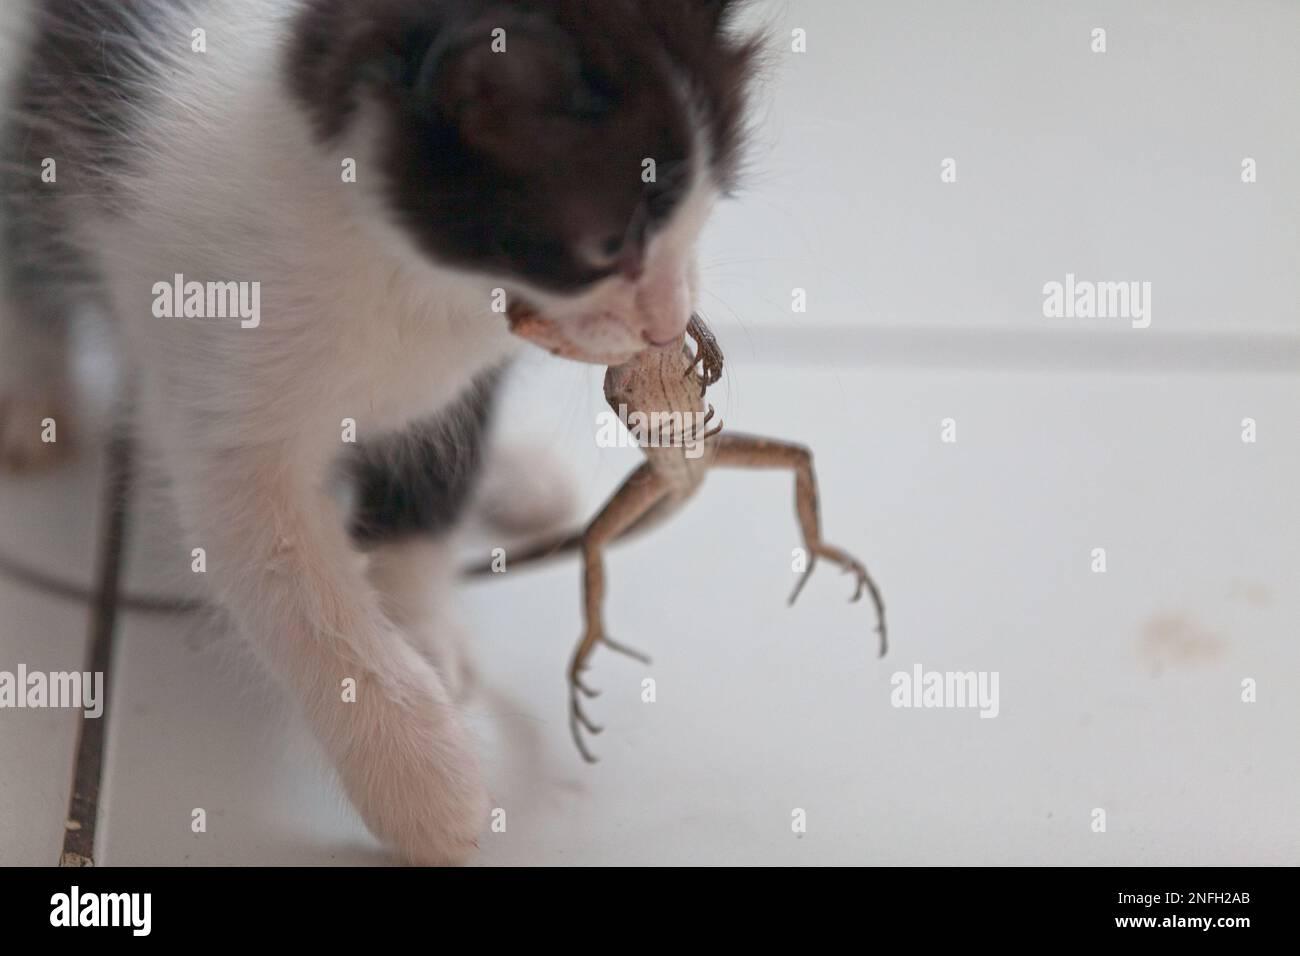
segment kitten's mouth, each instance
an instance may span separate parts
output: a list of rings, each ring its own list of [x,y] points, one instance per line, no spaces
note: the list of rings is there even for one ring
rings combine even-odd
[[[592,348],[576,344],[565,335],[559,323],[549,318],[530,304],[516,297],[508,307],[507,314],[511,333],[557,356],[586,363],[607,366],[623,365],[644,350],[645,346],[625,348]]]

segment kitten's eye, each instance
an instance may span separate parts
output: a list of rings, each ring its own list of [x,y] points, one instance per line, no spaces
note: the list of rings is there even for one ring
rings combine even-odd
[[[611,235],[584,242],[578,251],[580,256],[585,263],[595,269],[608,269],[613,267],[622,255],[624,240],[622,235]]]

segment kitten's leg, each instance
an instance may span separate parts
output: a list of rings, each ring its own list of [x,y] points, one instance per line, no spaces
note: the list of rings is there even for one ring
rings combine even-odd
[[[377,547],[370,553],[369,578],[379,592],[383,611],[402,631],[414,648],[432,664],[440,676],[452,700],[461,700],[473,687],[475,679],[467,632],[455,611],[454,585],[458,570],[454,537],[447,535],[411,535]]]
[[[61,285],[55,281],[39,289],[30,274],[0,281],[0,381],[0,471],[21,472],[52,464],[70,451],[74,432],[72,421],[73,393],[70,370],[70,325],[75,303],[61,292]]]
[[[229,611],[282,683],[291,689],[313,729],[336,764],[347,793],[373,832],[415,863],[450,863],[464,860],[475,846],[475,836],[487,819],[488,803],[475,756],[442,678],[386,617],[364,571],[364,561],[350,543],[341,507],[323,489],[319,476],[325,463],[298,449],[274,447],[166,454],[183,517],[196,545],[207,548],[208,569]]]
[[[351,521],[352,536],[370,552],[371,580],[381,593],[384,609],[401,627],[415,648],[436,666],[454,699],[472,684],[472,670],[465,631],[455,619],[453,585],[457,572],[454,535],[479,486],[485,440],[499,379],[497,371],[480,377],[459,400],[435,418],[410,427],[406,432],[363,443],[350,463],[356,491],[356,504]]]

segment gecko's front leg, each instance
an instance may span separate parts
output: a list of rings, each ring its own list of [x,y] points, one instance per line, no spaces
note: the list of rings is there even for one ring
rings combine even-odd
[[[816,565],[817,558],[823,558],[854,574],[858,583],[852,601],[860,600],[864,592],[870,592],[878,620],[879,654],[883,657],[887,650],[887,634],[884,604],[880,591],[863,564],[850,554],[825,542],[821,536],[818,496],[811,452],[803,446],[759,437],[733,433],[719,436],[715,440],[713,465],[757,469],[783,468],[793,471],[796,477],[796,506],[804,542],[810,556],[808,566],[792,593],[789,602],[795,601]]]
[[[648,658],[634,650],[611,640],[605,633],[602,610],[605,587],[603,549],[664,498],[668,490],[666,480],[647,463],[642,464],[623,484],[593,520],[584,533],[581,546],[584,566],[584,598],[585,632],[575,651],[569,670],[570,694],[570,726],[575,743],[583,757],[589,764],[598,761],[583,741],[581,729],[597,735],[604,729],[593,724],[582,710],[580,695],[595,697],[598,693],[582,682],[582,672],[586,669],[588,659],[599,643],[648,664]]]
[[[698,314],[693,314],[687,326],[687,331],[696,347],[693,359],[684,374],[689,375],[698,369],[697,378],[703,396],[709,387],[721,379],[724,361],[722,352],[713,333]]]

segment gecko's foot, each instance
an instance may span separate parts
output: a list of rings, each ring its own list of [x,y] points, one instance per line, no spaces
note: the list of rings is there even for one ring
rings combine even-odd
[[[582,697],[593,699],[599,696],[600,692],[588,686],[582,679],[582,672],[586,669],[585,655],[580,655],[571,666],[569,674],[570,692],[569,720],[572,737],[579,752],[587,763],[597,763],[598,759],[587,746],[582,734],[583,729],[594,736],[602,733],[604,728],[593,723],[583,710]],[[594,642],[584,644],[584,648],[594,646]]]
[[[715,337],[698,315],[693,315],[687,329],[688,333],[695,342],[696,348],[692,361],[685,371],[685,375],[696,374],[702,397],[710,387],[721,379],[723,368],[723,356]]]
[[[852,573],[856,580],[856,588],[849,600],[853,602],[860,601],[865,593],[869,593],[875,609],[877,620],[876,632],[879,638],[879,657],[885,657],[888,648],[887,627],[883,598],[878,587],[863,564],[859,561],[846,553],[834,548],[822,546],[810,548],[811,557],[807,569],[800,577],[788,601],[788,605],[793,605],[803,589],[816,566],[817,558],[822,557],[836,564],[846,573]]]
[[[600,642],[611,649],[634,659],[641,663],[648,665],[652,663],[650,656],[626,645],[621,644],[612,640],[607,637],[601,637]]]
[[[699,422],[698,426],[693,423],[691,427],[691,444],[704,442],[716,436],[723,430],[724,424],[721,420],[711,429],[707,428],[716,413],[713,405],[709,404],[703,419]],[[703,435],[699,434],[703,429]]]
[[[572,736],[579,753],[588,764],[600,762],[588,747],[583,737],[584,730],[594,736],[603,732],[604,727],[594,724],[582,708],[582,696],[591,699],[599,696],[600,692],[583,682],[582,674],[586,667],[586,659],[591,650],[599,643],[645,664],[652,663],[649,656],[628,646],[616,642],[602,634],[597,637],[589,637],[582,645],[583,650],[570,668],[569,678],[570,690],[570,727]]]
[[[598,735],[603,732],[603,727],[594,724],[582,709],[581,695],[596,697],[599,693],[584,686],[579,678],[571,678],[570,701],[570,728],[575,745],[585,761],[593,764],[599,762],[599,758],[593,754],[587,746],[582,734],[583,729],[593,735]]]

